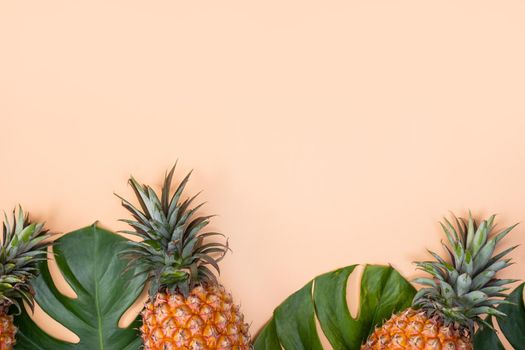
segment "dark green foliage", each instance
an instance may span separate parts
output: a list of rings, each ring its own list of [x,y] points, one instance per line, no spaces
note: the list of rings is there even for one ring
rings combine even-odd
[[[255,350],[275,350],[280,349],[281,345],[287,350],[321,350],[321,345],[315,324],[316,316],[324,333],[334,349],[342,350],[346,349],[351,350],[358,349],[372,331],[393,314],[410,306],[415,290],[399,273],[389,266],[366,266],[361,281],[361,295],[359,315],[355,318],[351,316],[346,303],[348,278],[357,266],[353,265],[317,277],[283,302],[279,307],[275,309],[273,317],[262,330],[255,340]]]
[[[484,327],[478,330],[474,337],[473,342],[474,349],[479,350],[505,350],[504,347],[493,328],[489,327]],[[489,317],[487,323],[492,327],[492,317]]]
[[[505,313],[506,317],[497,318],[497,322],[501,328],[501,332],[506,339],[511,343],[514,349],[519,350],[525,350],[525,307],[523,297],[523,292],[525,284],[521,284],[505,299],[505,303],[500,304],[498,308],[501,312]],[[478,330],[474,338],[474,348],[477,350],[495,350],[504,349],[494,329],[489,327],[485,327]],[[491,326],[494,318],[488,317],[488,322]]]

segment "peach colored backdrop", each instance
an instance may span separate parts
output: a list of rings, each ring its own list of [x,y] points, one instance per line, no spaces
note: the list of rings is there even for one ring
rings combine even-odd
[[[222,279],[241,304],[254,333],[269,318],[274,307],[317,274],[353,263],[391,263],[409,277],[415,276],[412,260],[428,258],[424,248],[438,249],[441,236],[437,221],[451,210],[464,216],[468,207],[478,216],[498,212],[501,226],[525,220],[525,3],[521,1],[197,1],[1,1],[0,6],[0,207],[7,210],[19,202],[56,232],[66,232],[97,221],[114,230],[125,227],[115,220],[126,215],[113,193],[132,195],[125,182],[130,172],[147,183],[160,184],[165,169],[180,158],[178,177],[191,168],[196,169],[190,190],[205,190],[201,199],[209,201],[205,213],[220,213],[213,226],[229,235],[234,252],[224,262]],[[503,275],[525,279],[525,247],[513,254],[518,263]],[[505,245],[525,243],[525,227],[519,227]]]

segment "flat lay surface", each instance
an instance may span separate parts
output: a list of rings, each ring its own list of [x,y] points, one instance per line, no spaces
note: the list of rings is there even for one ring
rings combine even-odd
[[[524,3],[520,1],[497,3],[486,1],[442,2],[270,1],[255,3],[236,1],[186,3],[167,1],[48,1],[1,2],[0,7],[0,208],[8,211],[19,203],[54,233],[66,233],[99,221],[100,226],[114,231],[127,228],[119,219],[127,216],[114,192],[130,199],[133,190],[126,184],[130,174],[159,189],[165,172],[179,159],[175,177],[179,182],[189,170],[195,169],[187,190],[192,194],[204,189],[202,214],[219,214],[210,224],[213,230],[227,234],[232,251],[221,264],[221,283],[231,291],[255,334],[271,316],[274,308],[316,275],[352,264],[392,264],[407,280],[419,276],[412,261],[429,259],[425,247],[442,253],[440,240],[445,238],[437,222],[451,211],[466,218],[469,208],[477,219],[496,213],[499,229],[525,220],[525,103]],[[512,252],[516,264],[501,272],[501,277],[525,279],[525,247]],[[73,340],[74,336],[52,322],[37,308],[36,322],[59,338]],[[519,225],[502,245],[502,249],[525,242],[525,227]],[[350,295],[358,295],[360,269],[350,277]],[[357,297],[348,299],[354,315],[357,309]]]

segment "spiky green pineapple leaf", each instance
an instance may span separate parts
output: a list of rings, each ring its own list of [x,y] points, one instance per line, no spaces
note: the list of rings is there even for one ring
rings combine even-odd
[[[275,310],[272,318],[257,336],[254,344],[255,350],[276,350],[282,347],[287,350],[314,350],[321,349],[321,343],[315,325],[315,317],[319,320],[321,328],[334,349],[340,349],[357,350],[372,331],[394,313],[409,307],[415,294],[415,290],[410,283],[401,276],[396,270],[389,266],[366,265],[361,281],[361,295],[359,315],[355,318],[351,316],[346,300],[348,279],[355,269],[357,265],[352,265],[317,277],[287,299]]]
[[[128,261],[128,267],[141,267],[150,282],[149,294],[154,295],[160,290],[179,291],[186,295],[192,288],[201,283],[217,283],[216,277],[212,270],[221,273],[218,264],[229,250],[228,241],[224,243],[205,241],[208,237],[225,235],[214,232],[204,232],[204,228],[208,226],[213,215],[196,217],[197,212],[205,203],[190,207],[199,193],[182,201],[182,195],[190,177],[191,172],[186,175],[171,195],[171,185],[175,169],[175,165],[165,176],[163,187],[158,195],[152,187],[140,183],[131,176],[129,182],[135,194],[139,204],[136,208],[132,203],[117,195],[122,200],[122,204],[131,214],[134,220],[122,219],[135,230],[123,232],[135,235],[144,240],[140,242],[130,242],[127,249],[121,253],[122,257]]]
[[[485,315],[496,316],[504,315],[497,309],[500,299],[506,295],[504,286],[514,281],[500,279],[496,276],[497,272],[506,268],[511,265],[511,259],[503,258],[516,247],[509,248],[493,256],[499,242],[516,227],[516,223],[496,234],[491,233],[494,227],[495,214],[489,217],[478,225],[469,212],[468,225],[463,218],[458,218],[452,214],[453,220],[443,219],[441,226],[448,240],[448,244],[442,244],[451,257],[449,262],[432,252],[429,253],[437,260],[416,262],[419,269],[431,275],[432,283],[425,279],[418,279],[415,283],[421,283],[428,288],[423,288],[418,292],[414,301],[414,306],[423,309],[430,315],[436,315],[443,318],[446,323],[453,323],[469,329],[472,333],[476,329],[476,325],[483,324]]]
[[[122,315],[135,301],[143,288],[144,278],[130,278],[137,271],[131,270],[124,273],[126,263],[116,256],[124,247],[125,238],[101,228],[94,225],[67,234],[56,241],[55,251],[57,264],[66,281],[79,297],[72,299],[62,294],[56,287],[52,279],[47,263],[41,263],[41,274],[33,283],[36,294],[36,301],[46,313],[77,335],[80,339],[78,345],[58,340],[47,334],[34,323],[26,312],[14,319],[19,328],[16,350],[103,350],[137,350],[142,345],[137,331],[139,324],[138,319],[126,328],[119,328],[118,323]]]
[[[47,252],[46,247],[52,243],[45,240],[49,238],[48,230],[44,229],[44,223],[32,223],[29,219],[28,214],[24,212],[20,205],[13,212],[11,221],[4,212],[5,219],[3,223],[2,239],[0,243],[0,308],[10,308],[11,313],[20,314],[23,302],[27,303],[32,310],[34,306],[33,295],[29,282],[38,275],[38,263],[47,259]]]

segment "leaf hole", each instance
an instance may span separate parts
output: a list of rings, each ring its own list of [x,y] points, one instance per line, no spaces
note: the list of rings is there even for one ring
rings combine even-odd
[[[54,319],[48,314],[35,302],[34,313],[32,313],[28,305],[24,303],[24,306],[29,316],[36,325],[46,333],[55,338],[59,340],[75,344],[77,344],[80,342],[80,338],[76,334]]]
[[[48,266],[51,277],[56,287],[60,293],[69,298],[74,299],[79,298],[75,292],[69,284],[64,277],[57,264],[54,254],[53,248],[51,245],[48,249]]]
[[[365,265],[360,264],[355,267],[354,271],[350,275],[347,284],[347,296],[346,296],[348,308],[352,318],[355,319],[359,316],[359,303],[361,299],[360,293],[361,291],[361,281],[364,271]]]
[[[148,299],[148,295],[149,283],[146,283],[141,293],[137,299],[124,313],[119,320],[118,325],[121,328],[127,328],[137,317],[143,309],[145,304]]]
[[[314,317],[316,326],[317,333],[321,342],[323,349],[328,350],[333,350],[333,348],[328,339],[324,333],[320,325],[320,323],[317,317],[317,313]]]

